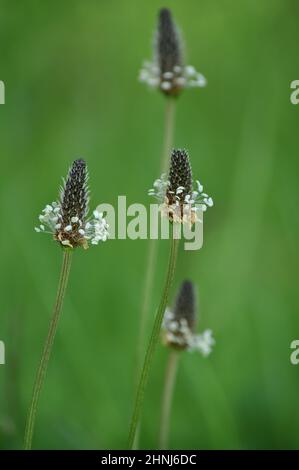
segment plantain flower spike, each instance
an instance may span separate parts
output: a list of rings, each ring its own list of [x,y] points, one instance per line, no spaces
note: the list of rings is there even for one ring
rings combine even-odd
[[[140,72],[139,81],[146,83],[152,88],[160,89],[166,96],[178,96],[184,88],[204,87],[206,84],[206,78],[201,74],[191,65],[185,65],[184,61],[183,44],[180,33],[172,17],[171,10],[164,8],[159,11],[158,25],[157,30],[155,35],[153,60],[145,62]]]
[[[66,180],[63,180],[63,186],[60,192],[60,199],[46,206],[39,217],[40,225],[35,228],[36,232],[50,233],[57,242],[63,247],[68,248],[83,247],[84,249],[88,248],[89,242],[95,246],[100,241],[106,241],[108,237],[108,226],[102,214],[95,210],[92,217],[88,218],[89,204],[88,171],[86,163],[82,158],[74,161],[69,170]]]
[[[162,174],[160,178],[155,181],[152,189],[149,190],[148,194],[156,198],[160,204],[160,209],[163,215],[169,218],[170,221],[182,223],[189,222],[187,223],[192,224],[199,220],[196,214],[200,211],[206,211],[208,207],[213,207],[213,199],[204,193],[202,184],[197,180],[194,188],[192,172],[189,156],[186,150],[178,149],[172,151],[169,174]]]
[[[163,340],[166,345],[177,350],[199,351],[204,356],[208,356],[211,352],[215,342],[210,329],[205,330],[202,334],[196,334],[197,315],[196,300],[196,295],[194,286],[191,281],[186,280],[181,285],[177,295],[173,310],[167,309],[164,316],[163,327]]]

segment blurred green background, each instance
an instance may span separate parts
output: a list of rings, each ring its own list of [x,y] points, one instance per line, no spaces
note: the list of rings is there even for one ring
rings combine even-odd
[[[0,366],[0,448],[21,448],[26,414],[36,370],[53,305],[61,261],[61,251],[49,236],[36,234],[33,229],[42,207],[56,198],[59,185],[73,159],[84,156],[89,164],[92,207],[101,202],[116,204],[117,196],[126,194],[129,202],[150,203],[146,193],[159,173],[165,98],[136,81],[143,60],[151,57],[151,40],[159,7],[169,6],[184,33],[188,60],[209,79],[206,89],[187,90],[178,101],[174,146],[188,148],[194,171],[216,203],[205,217],[204,248],[198,252],[181,252],[172,294],[186,276],[196,283],[200,301],[200,330],[212,327],[217,343],[211,357],[183,353],[174,398],[170,442],[171,448],[297,448],[299,431],[298,395],[299,387],[299,366],[290,365],[290,342],[299,337],[298,292],[298,139],[299,107],[290,104],[290,82],[299,78],[298,30],[299,6],[297,0],[184,0],[141,2],[137,0],[64,1],[0,0],[0,78],[6,84],[6,104],[0,107],[1,185],[1,286],[0,337],[6,344],[6,365]],[[148,241],[113,240],[86,251],[75,252],[69,287],[40,404],[34,439],[34,448],[79,449],[125,448],[134,395],[135,354]],[[141,438],[142,448],[156,448],[162,385],[168,351],[160,345],[156,355],[145,402]],[[168,249],[168,241],[161,241],[151,309],[157,306],[165,272]]]

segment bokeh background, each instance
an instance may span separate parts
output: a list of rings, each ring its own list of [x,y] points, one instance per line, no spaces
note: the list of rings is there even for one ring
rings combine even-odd
[[[180,252],[173,293],[185,277],[195,281],[200,299],[199,331],[211,327],[218,342],[212,355],[206,359],[197,354],[182,353],[172,412],[170,447],[179,449],[252,448],[298,448],[299,429],[298,396],[299,368],[290,364],[290,342],[299,337],[298,292],[298,138],[299,108],[290,103],[290,82],[299,78],[298,29],[299,6],[297,0],[202,0],[141,2],[137,0],[35,1],[0,0],[0,78],[6,85],[6,105],[0,106],[1,202],[0,339],[6,344],[6,365],[0,367],[0,448],[21,448],[26,414],[36,370],[53,305],[61,261],[61,249],[46,235],[36,234],[33,229],[42,208],[56,197],[60,182],[73,158],[85,157],[89,166],[93,206],[101,202],[116,204],[118,195],[127,195],[128,201],[148,204],[147,190],[159,173],[165,101],[161,94],[150,91],[136,79],[143,60],[151,57],[151,40],[159,7],[169,6],[184,33],[188,60],[209,79],[206,89],[187,90],[178,100],[174,145],[189,149],[194,171],[216,203],[205,217],[203,249],[198,252]],[[125,448],[134,395],[135,354],[148,241],[113,240],[87,251],[76,251],[68,291],[40,404],[33,448],[48,449]],[[156,448],[159,423],[160,399],[168,351],[161,345],[156,354],[145,402],[141,438],[142,448]],[[165,273],[168,247],[167,241],[161,241],[152,299],[152,312],[157,306]]]

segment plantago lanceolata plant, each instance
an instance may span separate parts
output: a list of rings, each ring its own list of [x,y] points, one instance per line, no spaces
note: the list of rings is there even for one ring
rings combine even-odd
[[[163,449],[167,448],[167,443],[169,432],[170,412],[178,362],[180,352],[185,350],[190,351],[200,351],[204,357],[209,355],[215,342],[212,336],[212,331],[208,329],[201,334],[196,334],[197,315],[196,296],[194,285],[189,281],[184,281],[179,289],[173,310],[166,309],[162,326],[162,336],[164,344],[170,348],[168,363],[166,368],[164,388],[162,399],[162,404],[160,428],[160,448]]]
[[[164,315],[174,274],[175,270],[177,252],[179,240],[177,234],[179,224],[187,222],[193,224],[195,220],[194,216],[185,219],[183,215],[178,218],[173,216],[173,211],[166,210],[162,212],[168,219],[172,228],[171,246],[168,265],[166,280],[162,295],[156,316],[152,332],[144,361],[134,407],[129,436],[129,447],[133,447],[137,427],[143,402],[145,389],[149,374],[155,349],[158,342]],[[174,150],[172,154],[171,163],[167,183],[161,190],[165,204],[171,207],[174,205],[179,208],[179,213],[184,214],[185,198],[191,195],[193,182],[191,168],[188,156],[185,151],[179,150]],[[191,205],[189,198],[187,205]],[[174,203],[171,197],[175,198]],[[178,201],[178,206],[175,202]]]
[[[139,77],[140,81],[146,83],[153,89],[160,90],[164,95],[166,99],[165,106],[165,118],[163,147],[160,165],[161,172],[165,174],[169,165],[169,157],[173,144],[174,125],[175,117],[176,99],[181,93],[184,88],[189,88],[202,87],[206,85],[206,81],[203,75],[197,72],[193,66],[186,65],[184,54],[184,47],[181,35],[173,19],[171,10],[164,8],[159,11],[158,23],[154,38],[153,57],[152,61],[145,62]],[[145,334],[155,271],[157,254],[157,242],[154,240],[150,240],[149,247],[142,305],[140,319],[140,330],[137,353],[139,362],[143,352],[143,345],[145,341]]]
[[[48,363],[56,332],[66,290],[71,265],[72,253],[76,247],[88,248],[88,244],[98,244],[99,241],[105,241],[108,236],[108,227],[105,220],[101,214],[94,210],[92,218],[88,219],[88,214],[89,192],[87,183],[88,179],[87,167],[85,161],[81,159],[73,162],[60,194],[60,200],[46,206],[39,218],[41,224],[34,229],[38,232],[46,232],[52,234],[53,238],[59,243],[63,250],[63,259],[56,300],[48,333],[44,346],[34,385],[32,398],[27,419],[25,432],[24,445],[25,449],[31,449],[35,421],[38,403],[45,377]]]

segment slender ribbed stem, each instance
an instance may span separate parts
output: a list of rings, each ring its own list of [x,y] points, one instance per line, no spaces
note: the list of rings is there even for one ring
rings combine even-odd
[[[155,269],[157,256],[157,240],[149,239],[149,245],[148,256],[146,273],[145,278],[144,290],[140,322],[140,328],[138,342],[138,355],[137,359],[138,365],[138,369],[137,373],[139,374],[142,364],[142,360],[144,352],[144,344],[146,336],[146,330],[148,317],[148,313],[150,305],[150,301],[152,292]]]
[[[29,409],[26,425],[24,441],[24,450],[31,450],[36,414],[40,395],[44,382],[48,364],[56,332],[66,290],[71,264],[72,254],[72,250],[67,249],[63,251],[63,259],[61,271],[56,300],[52,316],[49,327],[48,333],[37,372],[34,385],[31,403]]]
[[[139,334],[137,342],[137,350],[136,387],[137,389],[139,377],[141,369],[144,352],[144,346],[146,338],[146,332],[149,308],[152,291],[157,255],[157,240],[150,239],[149,242],[147,266],[145,277],[144,289],[143,298],[140,321]],[[140,422],[138,425],[135,435],[135,439],[133,449],[137,450],[138,448],[140,432]]]
[[[174,275],[176,262],[177,252],[179,240],[175,238],[172,233],[170,244],[171,242],[167,274],[165,284],[155,320],[145,357],[136,396],[129,434],[128,445],[131,450],[134,446],[136,432],[140,417],[140,415],[144,398],[144,394],[148,379],[156,346],[158,342],[162,323],[164,314],[166,308],[170,290]]]
[[[139,373],[142,363],[142,359],[144,348],[143,348],[145,341],[145,335],[147,324],[148,314],[150,306],[150,300],[152,292],[156,263],[158,246],[157,241],[151,239],[149,242],[149,246],[146,266],[147,266],[146,270],[143,295],[142,298],[142,305],[140,319],[140,326],[138,339],[137,356],[137,372]],[[173,138],[175,111],[175,105],[176,99],[173,97],[167,97],[165,100],[165,117],[164,132],[163,147],[160,164],[162,172],[166,172],[168,168]]]
[[[150,301],[152,293],[154,276],[155,274],[158,246],[157,240],[150,239],[147,257],[145,278],[140,317],[140,322],[139,333],[137,343],[137,374],[140,373],[144,351],[144,346],[146,338],[146,332],[148,316],[150,305]],[[165,173],[168,169],[171,151],[173,143],[173,138],[175,119],[175,110],[176,98],[170,96],[165,98],[165,113],[164,132],[162,154],[160,164],[161,172]],[[135,438],[134,449],[138,449],[139,431],[139,426]],[[138,383],[138,375],[137,376],[137,385]]]
[[[179,352],[174,350],[170,350],[165,374],[164,390],[163,391],[162,401],[161,416],[160,426],[159,449],[167,449],[168,445],[169,430],[170,424],[170,417],[172,401],[175,382],[177,371],[178,362],[179,356]]]
[[[169,161],[172,148],[173,144],[173,139],[175,119],[176,97],[166,97],[165,113],[164,136],[163,150],[162,154],[161,165],[161,172],[164,173],[168,171],[169,165]]]

